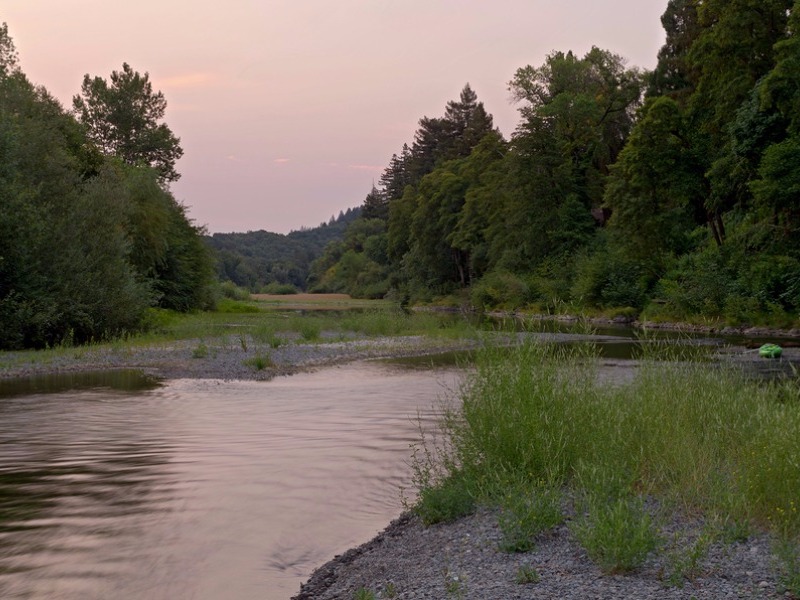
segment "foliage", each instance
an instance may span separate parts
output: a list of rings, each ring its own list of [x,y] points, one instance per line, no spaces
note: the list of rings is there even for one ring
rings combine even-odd
[[[157,172],[161,182],[176,181],[180,176],[173,167],[183,153],[179,140],[165,123],[159,123],[166,113],[166,100],[161,92],[154,92],[147,72],[143,75],[133,70],[127,63],[123,63],[122,71],[113,71],[109,81],[97,76],[92,78],[86,73],[81,88],[81,95],[76,95],[73,100],[73,111],[78,120],[86,127],[88,137],[105,155],[118,157],[127,164],[135,166],[149,166]]]
[[[504,552],[529,552],[534,548],[536,537],[542,533],[551,529],[562,522],[564,518],[561,506],[561,495],[560,490],[540,485],[523,485],[519,487],[512,487],[502,500],[499,519],[499,525],[502,536],[500,547]]]
[[[676,362],[645,360],[632,381],[609,387],[597,383],[591,347],[569,349],[533,344],[513,349],[487,349],[477,356],[477,370],[461,396],[462,404],[443,417],[444,438],[436,447],[424,444],[417,449],[420,495],[417,511],[438,516],[445,499],[461,494],[480,502],[502,502],[509,541],[518,542],[515,515],[541,514],[531,510],[531,489],[560,489],[581,500],[575,532],[602,567],[610,571],[634,569],[656,545],[654,505],[708,516],[709,521],[765,528],[781,536],[792,537],[800,533],[800,513],[796,496],[800,478],[796,465],[800,444],[795,433],[800,424],[797,381],[789,379],[766,383],[746,378],[742,372],[697,362],[673,353]]]
[[[5,24],[0,29],[0,185],[0,348],[38,347],[95,341],[126,334],[148,325],[148,306],[182,310],[210,307],[213,303],[211,261],[200,239],[201,231],[190,223],[181,207],[159,180],[159,173],[149,166],[114,153],[123,146],[97,146],[94,138],[41,87],[33,86],[18,67],[15,48]],[[115,98],[114,102],[125,103],[128,99]],[[156,104],[163,108],[163,96]]]
[[[342,238],[348,224],[357,218],[361,210],[357,208],[345,211],[314,228],[306,228],[284,235],[261,230],[244,233],[217,233],[203,238],[216,257],[218,279],[222,281],[230,281],[240,287],[256,292],[273,283],[281,285],[292,285],[301,290],[307,289],[309,277],[313,281],[315,276],[311,264],[321,256],[326,245]]]
[[[486,275],[472,286],[470,293],[470,300],[473,306],[479,309],[499,308],[516,309],[528,304],[531,298],[530,291],[526,283],[514,274],[501,272],[493,272]]]
[[[635,570],[643,564],[647,557],[659,544],[653,521],[640,501],[627,498],[619,498],[611,501],[590,500],[587,512],[583,518],[574,523],[572,529],[579,541],[584,547],[592,560],[606,573],[623,573]]]

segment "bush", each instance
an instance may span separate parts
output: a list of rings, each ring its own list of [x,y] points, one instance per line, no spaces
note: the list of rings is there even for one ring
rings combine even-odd
[[[298,289],[293,284],[285,283],[272,282],[267,285],[262,287],[260,293],[264,294],[279,295],[293,295],[298,293]]]
[[[603,245],[592,253],[581,254],[575,261],[575,279],[571,288],[571,296],[574,302],[600,308],[623,307],[631,307],[642,308],[647,298],[648,293],[654,282],[652,274],[655,270],[655,265],[648,265],[639,260],[626,256],[620,249]]]
[[[590,499],[586,515],[574,524],[572,530],[593,561],[606,573],[621,573],[633,571],[643,564],[650,552],[657,548],[659,541],[653,521],[640,500],[629,498],[619,498],[612,501]]]
[[[250,295],[249,291],[236,285],[230,280],[222,282],[219,286],[219,293],[221,298],[225,298],[240,301],[246,301],[250,299]]]
[[[530,293],[527,284],[517,276],[506,272],[494,272],[486,275],[473,286],[470,292],[470,301],[474,307],[482,310],[494,308],[517,309],[528,303],[530,299]]]

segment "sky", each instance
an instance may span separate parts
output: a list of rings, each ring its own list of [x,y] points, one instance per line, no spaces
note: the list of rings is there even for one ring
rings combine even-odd
[[[503,134],[509,138],[519,119],[507,87],[518,67],[541,65],[549,52],[571,50],[582,56],[594,45],[625,57],[631,67],[653,68],[665,35],[659,22],[668,0],[139,0],[130,3],[105,0],[0,0],[0,22],[6,22],[19,54],[22,69],[32,82],[44,86],[69,109],[85,74],[107,78],[125,62],[140,73],[148,72],[155,89],[163,92],[167,101],[166,123],[179,138],[185,154],[176,165],[182,179],[171,185],[175,197],[187,207],[189,217],[212,233],[266,230],[281,233],[321,224],[345,209],[360,205],[394,154],[412,142],[419,118],[443,116],[446,102],[455,100],[468,82]]]

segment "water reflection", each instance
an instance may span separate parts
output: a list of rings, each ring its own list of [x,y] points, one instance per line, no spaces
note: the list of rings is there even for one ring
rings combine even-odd
[[[0,398],[24,395],[58,393],[86,389],[107,388],[120,391],[133,392],[143,391],[155,388],[160,384],[158,380],[137,370],[126,369],[108,371],[63,373],[39,375],[33,377],[3,380],[0,384]]]
[[[419,410],[424,427],[435,419],[438,401],[457,385],[457,370],[424,371],[376,363],[362,363],[266,382],[177,381],[130,393],[107,387],[2,398],[0,408],[0,598],[230,599],[245,598],[287,599],[311,570],[332,556],[371,537],[402,510],[398,488],[409,483],[409,445],[417,439]]]

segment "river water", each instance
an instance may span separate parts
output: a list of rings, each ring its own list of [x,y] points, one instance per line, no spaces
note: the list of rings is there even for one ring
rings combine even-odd
[[[348,548],[368,540],[402,511],[400,488],[410,486],[410,445],[419,439],[419,426],[432,427],[442,403],[451,398],[462,374],[454,368],[425,369],[383,362],[362,362],[264,382],[177,380],[158,386],[130,372],[97,379],[51,378],[15,387],[0,383],[0,598],[152,600],[289,599],[314,568]]]

